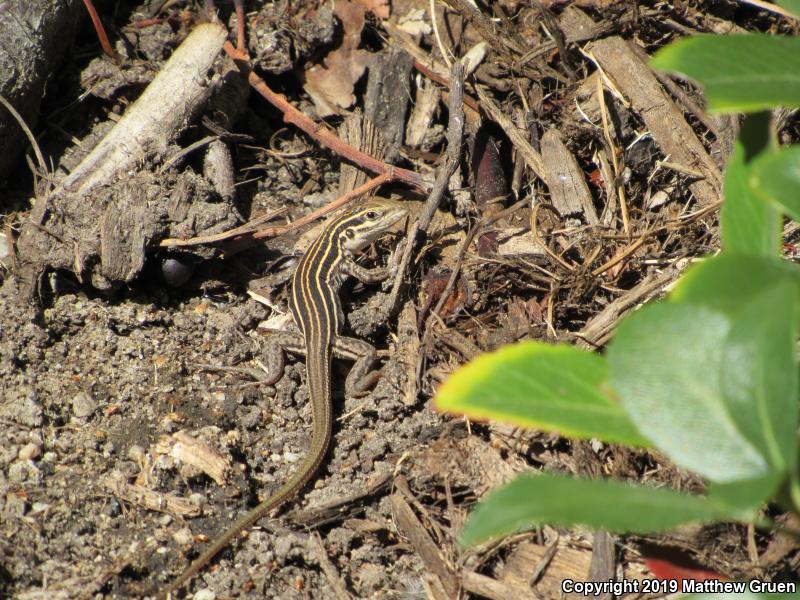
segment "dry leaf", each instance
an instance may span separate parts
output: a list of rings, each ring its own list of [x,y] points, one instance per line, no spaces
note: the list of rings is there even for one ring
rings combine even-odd
[[[314,65],[306,70],[306,83],[304,88],[314,101],[319,116],[324,117],[339,113],[341,109],[350,107],[355,102],[354,87],[373,58],[368,51],[357,49],[361,42],[361,34],[365,21],[365,8],[361,3],[348,0],[339,0],[336,4],[335,13],[340,20],[344,33],[341,47],[329,53],[321,65]]]
[[[305,89],[314,102],[319,116],[324,117],[340,113],[340,109],[348,108],[354,104],[355,98],[353,92],[355,84],[363,74],[371,59],[371,55],[367,51],[361,50],[347,51],[343,48],[331,52],[325,60],[325,66],[314,66],[306,71],[306,82]]]

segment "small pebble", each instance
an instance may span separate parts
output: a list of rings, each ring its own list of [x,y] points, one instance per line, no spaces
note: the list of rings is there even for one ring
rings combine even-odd
[[[8,494],[6,497],[6,504],[4,510],[5,513],[10,516],[24,516],[28,508],[25,499],[15,494]]]
[[[191,529],[188,527],[184,527],[174,532],[172,537],[176,543],[180,546],[185,546],[191,544],[193,541],[193,535]]]
[[[5,233],[0,233],[0,260],[8,258],[9,254],[9,249],[8,239]]]
[[[8,470],[8,479],[13,484],[21,484],[27,482],[39,482],[41,479],[41,472],[31,461],[19,461],[11,465]]]
[[[119,503],[116,499],[112,497],[104,509],[104,513],[108,516],[113,518],[118,516],[122,513],[122,509]]]
[[[40,502],[34,502],[31,508],[32,514],[37,514],[42,513],[50,509],[51,505],[46,503]]]
[[[72,400],[72,408],[74,416],[81,418],[85,418],[93,414],[97,408],[97,404],[88,393],[81,391],[74,396]]]
[[[174,257],[170,257],[163,260],[161,264],[161,270],[163,279],[167,285],[173,288],[179,288],[189,281],[194,271],[194,265],[186,259],[181,259]]]
[[[33,442],[30,442],[22,447],[19,451],[18,456],[20,460],[34,460],[41,456],[42,452],[41,445]]]
[[[289,452],[285,452],[283,456],[284,463],[292,464],[297,463],[304,455],[299,453]]]
[[[17,394],[17,398],[6,410],[6,415],[19,423],[33,427],[39,427],[43,422],[43,417],[44,413],[42,405],[39,401],[36,392],[32,389],[21,391]]]
[[[207,588],[196,591],[193,596],[194,600],[216,600],[216,596],[215,592]]]
[[[103,455],[105,458],[109,458],[116,453],[116,448],[113,442],[109,441],[102,446]]]
[[[135,462],[140,462],[144,458],[145,452],[141,445],[134,444],[129,447],[127,454],[127,457],[131,460]]]

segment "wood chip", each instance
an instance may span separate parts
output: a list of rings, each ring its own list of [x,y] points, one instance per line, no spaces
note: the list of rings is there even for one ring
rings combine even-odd
[[[616,572],[615,549],[614,538],[607,532],[602,530],[595,533],[593,542],[591,562],[589,572],[589,581],[600,582],[613,580]],[[611,600],[612,596],[610,592],[606,592],[599,595],[593,595],[592,597],[598,600]]]
[[[395,493],[390,498],[394,520],[398,530],[404,537],[408,538],[417,553],[427,568],[431,577],[430,582],[433,588],[442,587],[448,599],[458,597],[459,582],[452,568],[441,554],[438,547],[426,530],[402,495]]]
[[[366,94],[364,98],[365,107],[364,111],[365,117],[380,133],[385,149],[382,159],[390,163],[396,162],[399,155],[405,132],[405,122],[410,100],[409,93],[411,72],[413,68],[413,57],[400,49],[391,48],[387,51],[376,55],[370,63]]]
[[[536,151],[527,139],[527,132],[519,129],[482,86],[475,86],[482,106],[493,120],[500,126],[512,142],[515,148],[522,156],[535,175],[544,181],[546,170],[540,153]]]
[[[328,556],[327,551],[318,533],[314,532],[311,537],[312,542],[317,556],[317,560],[325,575],[329,584],[333,590],[335,595],[338,600],[352,600],[352,597],[346,588],[338,571]]]
[[[351,515],[362,508],[358,501],[374,494],[390,482],[392,478],[391,472],[380,472],[372,475],[364,486],[345,496],[341,496],[329,502],[301,510],[297,509],[291,511],[286,515],[289,520],[302,524],[318,526],[340,520]]]
[[[236,194],[235,179],[233,163],[231,153],[226,143],[219,139],[216,139],[209,144],[203,160],[203,171],[205,176],[211,183],[219,195],[227,202],[234,202]]]
[[[420,351],[420,339],[417,324],[417,315],[413,302],[408,301],[405,305],[398,318],[397,330],[398,334],[398,358],[402,363],[405,370],[406,379],[402,397],[403,405],[410,406],[416,404],[419,390],[418,385],[416,367]]]
[[[537,600],[537,596],[530,591],[497,580],[487,576],[470,571],[463,571],[461,577],[461,582],[465,590],[467,591],[492,600],[506,600],[510,599],[531,600]]]
[[[528,228],[516,227],[518,228],[508,228],[498,233],[498,243],[497,254],[500,256],[519,256],[530,255],[543,256],[547,253],[534,235]]]
[[[583,329],[577,335],[576,345],[588,349],[595,349],[603,345],[610,339],[617,324],[624,316],[648,300],[665,292],[667,287],[677,280],[686,264],[685,260],[683,263],[670,266],[661,272],[647,275],[642,281],[609,304],[598,314],[587,322]]]
[[[202,441],[194,437],[183,429],[169,436],[162,436],[155,447],[155,453],[168,455],[205,473],[221,486],[225,484],[225,476],[229,466],[227,459],[222,456],[214,449]]]
[[[433,123],[434,116],[441,100],[441,93],[438,87],[433,83],[426,79],[422,79],[418,85],[416,91],[415,101],[408,121],[408,125],[406,129],[406,145],[413,147],[419,147],[425,139]]]
[[[163,494],[142,486],[129,484],[122,480],[109,476],[100,480],[103,486],[116,496],[132,504],[144,507],[146,509],[183,517],[193,517],[200,515],[200,508],[185,498],[174,494]]]
[[[560,133],[552,127],[543,134],[541,141],[542,150],[541,154],[544,165],[544,177],[551,195],[551,202],[563,217],[571,215],[583,214],[588,224],[593,225],[598,224],[599,220],[590,192],[583,173],[574,156],[564,143]]]
[[[586,599],[586,595],[575,593],[565,594],[562,589],[563,582],[568,578],[576,582],[597,581],[606,581],[615,579],[616,572],[609,573],[607,563],[603,565],[603,572],[609,575],[605,578],[595,577],[592,571],[592,552],[586,549],[572,547],[565,538],[557,538],[554,543],[546,546],[530,542],[519,543],[507,558],[499,578],[499,582],[515,589],[528,591],[526,584],[533,580],[533,590],[538,598],[564,598],[570,600]],[[642,579],[646,576],[639,563],[629,562],[623,576],[625,580]],[[621,596],[626,599],[641,598],[639,594]],[[604,547],[603,552],[609,551],[607,541],[601,541]],[[610,549],[613,551],[613,540]]]

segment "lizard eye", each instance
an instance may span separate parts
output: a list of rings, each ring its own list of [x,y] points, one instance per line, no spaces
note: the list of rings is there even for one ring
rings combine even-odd
[[[373,211],[368,211],[365,216],[366,216],[366,218],[370,220],[374,220],[378,218],[377,212]]]

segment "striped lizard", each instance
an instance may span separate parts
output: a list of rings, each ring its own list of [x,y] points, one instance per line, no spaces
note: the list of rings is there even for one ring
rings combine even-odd
[[[307,377],[313,413],[313,429],[309,452],[295,473],[274,493],[237,520],[191,563],[186,570],[158,594],[158,598],[166,598],[185,584],[242,531],[297,494],[314,475],[324,459],[330,441],[332,428],[331,387],[331,355],[356,361],[345,382],[345,394],[361,391],[358,385],[375,360],[375,349],[365,341],[339,335],[344,319],[338,293],[345,276],[350,275],[365,283],[374,283],[386,278],[389,269],[367,269],[354,262],[353,254],[373,242],[408,213],[403,203],[375,197],[331,219],[301,258],[292,278],[290,310],[300,334],[286,332],[271,336],[268,349],[273,358],[267,383],[275,383],[283,372],[283,350],[305,354]]]

